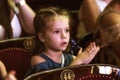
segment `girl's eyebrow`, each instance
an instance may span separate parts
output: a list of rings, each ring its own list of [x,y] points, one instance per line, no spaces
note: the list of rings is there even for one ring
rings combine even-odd
[[[105,31],[110,29],[119,28],[120,28],[120,24],[116,24],[118,25],[115,25],[111,27],[104,29],[102,30],[106,30]]]

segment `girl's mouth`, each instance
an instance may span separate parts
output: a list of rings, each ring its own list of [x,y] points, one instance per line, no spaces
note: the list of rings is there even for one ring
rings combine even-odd
[[[67,46],[67,42],[63,42],[62,41],[61,46],[65,46],[66,47]]]

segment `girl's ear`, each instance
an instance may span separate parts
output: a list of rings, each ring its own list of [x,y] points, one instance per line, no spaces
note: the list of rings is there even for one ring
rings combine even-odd
[[[42,42],[44,42],[44,38],[43,35],[44,37],[43,33],[38,33],[39,40]]]

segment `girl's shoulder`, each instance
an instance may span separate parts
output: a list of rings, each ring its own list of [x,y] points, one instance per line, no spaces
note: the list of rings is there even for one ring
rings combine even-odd
[[[32,55],[31,61],[31,65],[34,65],[45,62],[45,59],[39,55],[34,55],[33,57]]]

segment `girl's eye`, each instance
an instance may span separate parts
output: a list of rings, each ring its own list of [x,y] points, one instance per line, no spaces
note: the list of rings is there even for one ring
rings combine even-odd
[[[70,32],[70,29],[66,29],[66,32]]]
[[[54,31],[54,33],[59,33],[59,31]]]

